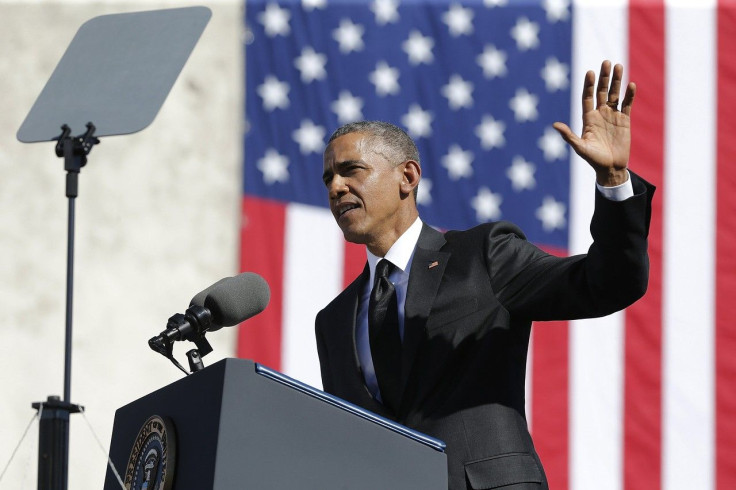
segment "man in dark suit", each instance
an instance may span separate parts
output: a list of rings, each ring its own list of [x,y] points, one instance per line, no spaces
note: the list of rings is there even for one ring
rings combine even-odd
[[[550,256],[527,242],[521,230],[507,222],[487,223],[465,231],[439,232],[420,222],[416,204],[416,190],[422,173],[416,148],[406,133],[387,123],[364,122],[345,125],[334,133],[325,151],[323,176],[333,214],[347,241],[366,244],[369,262],[360,276],[316,316],[316,335],[324,388],[327,392],[447,442],[449,489],[532,489],[547,488],[546,477],[527,428],[524,409],[525,368],[531,321],[603,316],[628,306],[645,293],[648,277],[647,238],[653,187],[627,169],[630,144],[629,118],[635,93],[634,83],[629,84],[618,110],[623,67],[605,61],[596,87],[594,72],[586,73],[583,94],[583,134],[579,138],[563,123],[554,124],[559,133],[595,170],[597,182],[596,204],[591,226],[594,242],[586,255],[563,258]]]

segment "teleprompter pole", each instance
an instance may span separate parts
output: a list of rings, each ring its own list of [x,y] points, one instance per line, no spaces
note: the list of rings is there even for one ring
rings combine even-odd
[[[99,143],[99,139],[94,137],[95,127],[91,121],[86,124],[87,130],[83,135],[75,137],[70,136],[71,130],[67,124],[61,125],[62,133],[59,137],[55,148],[56,156],[64,158],[64,167],[67,173],[66,178],[66,196],[68,200],[68,223],[66,308],[64,391],[63,402],[70,403],[71,377],[72,326],[73,297],[74,259],[75,220],[75,200],[78,195],[78,179],[81,168],[87,164],[87,157],[93,146]]]
[[[87,162],[87,157],[93,146],[99,143],[99,139],[94,137],[95,127],[90,121],[86,126],[87,130],[84,134],[76,137],[70,136],[71,130],[68,125],[64,124],[55,149],[57,156],[64,158],[64,167],[66,171],[66,195],[68,199],[68,230],[65,347],[64,392],[63,400],[56,396],[49,396],[46,402],[38,402],[31,404],[40,414],[38,465],[38,490],[67,490],[68,480],[69,434],[69,417],[71,413],[78,413],[83,408],[70,402],[71,379],[72,338],[73,282],[75,222],[75,200],[78,195],[78,179],[81,169]]]

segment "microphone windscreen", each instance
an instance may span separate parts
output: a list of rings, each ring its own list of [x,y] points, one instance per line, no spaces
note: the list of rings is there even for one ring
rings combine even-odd
[[[191,300],[189,306],[199,306],[204,307],[205,300],[207,296],[214,288],[230,278],[229,276],[225,278],[221,279],[195,295]]]
[[[244,272],[234,277],[225,279],[215,284],[204,300],[204,307],[211,311],[213,323],[220,327],[235,325],[259,313],[265,309],[270,299],[270,288],[264,279],[257,274],[250,272]]]

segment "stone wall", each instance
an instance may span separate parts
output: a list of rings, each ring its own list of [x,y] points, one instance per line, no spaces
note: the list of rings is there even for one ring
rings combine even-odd
[[[77,210],[72,383],[71,400],[86,407],[86,417],[107,451],[115,409],[184,375],[171,364],[147,348],[147,340],[162,330],[171,314],[184,311],[191,296],[218,279],[238,272],[238,235],[240,208],[243,97],[242,4],[234,0],[206,4],[213,10],[213,17],[153,124],[138,134],[105,138],[91,153],[88,166],[82,169]],[[14,135],[80,25],[96,15],[182,6],[182,2],[18,2],[0,2],[0,102],[0,305],[2,309],[0,383],[4,399],[0,406],[0,465],[4,466],[34,412],[29,404],[63,393],[67,221],[63,161],[54,155],[53,143],[20,144]],[[71,425],[69,489],[100,489],[104,478],[106,458],[81,415],[73,415]],[[2,481],[0,488],[36,489],[37,428],[34,424]],[[205,359],[206,364],[234,354],[234,329],[224,329],[209,337],[216,351]],[[185,345],[177,347],[179,361],[185,364]]]

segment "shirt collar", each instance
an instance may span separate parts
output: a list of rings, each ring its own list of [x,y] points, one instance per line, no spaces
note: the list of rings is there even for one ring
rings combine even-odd
[[[379,257],[366,250],[370,273],[370,280],[369,284],[373,284],[377,262],[383,258],[387,259],[395,266],[403,272],[408,272],[407,269],[420,235],[422,228],[422,221],[418,217],[413,224],[403,233],[391,247],[384,257]]]

